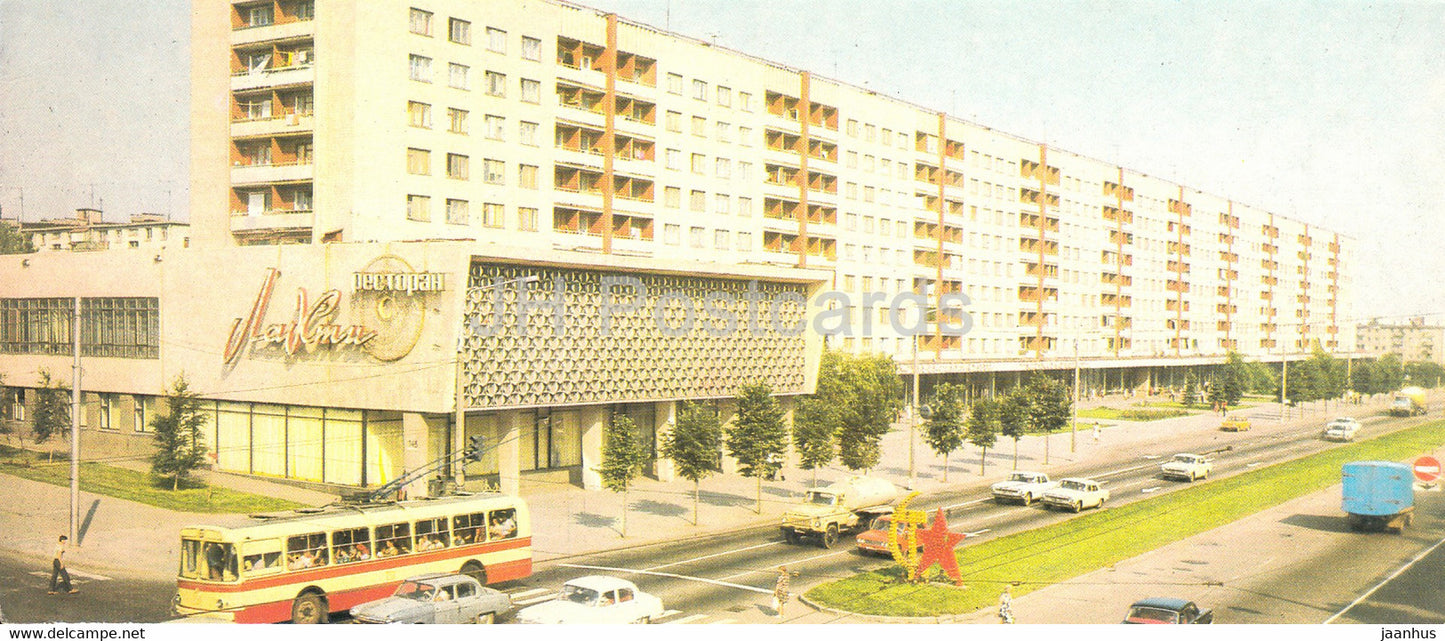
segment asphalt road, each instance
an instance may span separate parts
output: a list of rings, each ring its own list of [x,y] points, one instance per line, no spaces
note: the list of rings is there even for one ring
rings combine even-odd
[[[48,560],[28,558],[0,552],[0,607],[9,623],[78,622],[157,622],[169,619],[170,602],[175,590],[174,580],[139,579],[71,570],[72,582],[80,593],[67,595],[47,595],[50,565]]]
[[[1445,545],[1440,545],[1445,539],[1436,541],[1428,548],[1382,581],[1374,591],[1341,611],[1335,623],[1403,624],[1439,624],[1445,621],[1445,592],[1442,588],[1440,578],[1445,572]],[[1441,529],[1437,527],[1429,530],[1430,535],[1439,536]]]

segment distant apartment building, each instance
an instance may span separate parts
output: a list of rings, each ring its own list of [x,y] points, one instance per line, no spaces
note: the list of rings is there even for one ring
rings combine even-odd
[[[21,222],[20,232],[28,237],[37,252],[58,251],[98,251],[114,249],[162,249],[166,247],[189,247],[189,224],[174,221],[157,214],[135,214],[124,222],[105,222],[101,210],[81,207],[72,218],[45,219],[38,222]]]
[[[1409,319],[1405,324],[1387,324],[1374,320],[1369,323],[1361,324],[1356,328],[1357,351],[1372,355],[1397,354],[1405,361],[1429,361],[1445,365],[1445,326],[1427,324],[1422,317]]]

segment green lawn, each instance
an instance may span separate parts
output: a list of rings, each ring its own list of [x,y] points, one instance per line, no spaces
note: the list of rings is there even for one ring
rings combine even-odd
[[[1077,415],[1081,419],[1115,420],[1136,421],[1150,421],[1196,414],[1201,411],[1188,411],[1181,409],[1142,409],[1138,408],[1120,409],[1109,407],[1099,407],[1079,410]]]
[[[97,463],[81,463],[81,489],[87,492],[123,499],[176,511],[198,513],[244,513],[288,510],[304,506],[290,501],[192,483],[182,485],[182,489],[172,492],[169,480],[159,480],[145,473]],[[0,445],[0,473],[68,488],[70,468],[67,458],[58,456],[50,463],[43,455]]]
[[[965,613],[996,604],[1004,584],[1019,582],[1014,596],[1099,569],[1339,483],[1341,464],[1361,459],[1402,460],[1445,444],[1445,421],[1437,421],[1367,441],[1331,448],[1325,452],[1176,491],[1153,498],[1076,517],[1065,522],[958,549],[959,563],[968,591],[941,584],[910,585],[901,581],[902,573],[894,567],[820,585],[808,591],[806,597],[820,605],[863,614],[894,616],[936,616]]]

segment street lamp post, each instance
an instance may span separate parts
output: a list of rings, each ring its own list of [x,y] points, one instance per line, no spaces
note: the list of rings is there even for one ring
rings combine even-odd
[[[460,451],[466,446],[465,425],[465,377],[463,348],[471,326],[464,314],[463,323],[458,336],[455,364],[455,410],[453,438],[454,451]],[[500,287],[515,284],[520,286],[540,280],[536,274],[476,287],[470,287],[463,292],[463,305],[474,294],[479,294]],[[453,471],[454,479],[459,488],[465,482],[464,461],[456,465]]]
[[[916,476],[915,460],[916,438],[919,420],[919,395],[919,379],[918,335],[915,331],[912,343],[912,404],[910,412],[909,447],[909,469],[907,489],[913,490]]]
[[[1078,422],[1078,405],[1080,401],[1080,368],[1079,345],[1079,337],[1075,335],[1074,342],[1073,402],[1071,407],[1072,411],[1071,424],[1071,435],[1070,450],[1071,454],[1076,452],[1076,442]]]

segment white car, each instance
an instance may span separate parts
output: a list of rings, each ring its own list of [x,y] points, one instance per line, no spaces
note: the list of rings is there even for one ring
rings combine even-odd
[[[517,615],[518,622],[536,624],[599,624],[648,623],[662,616],[664,609],[660,599],[652,595],[642,592],[630,581],[609,576],[586,576],[564,583],[559,598],[522,609]]]
[[[1328,422],[1321,436],[1326,440],[1344,441],[1353,441],[1356,433],[1362,425],[1352,417],[1341,417]]]
[[[1161,466],[1162,475],[1167,478],[1176,478],[1192,482],[1198,479],[1207,479],[1212,469],[1212,460],[1203,455],[1182,453],[1174,455],[1172,459]]]
[[[1026,505],[1030,505],[1037,499],[1041,498],[1046,492],[1059,486],[1058,482],[1051,481],[1047,474],[1038,472],[1014,471],[1007,480],[996,483],[991,486],[991,492],[994,499],[999,502],[1012,501],[1019,501]]]
[[[1044,506],[1068,509],[1078,512],[1087,507],[1102,507],[1109,497],[1109,491],[1101,486],[1099,482],[1091,479],[1067,478],[1060,481],[1059,487],[1046,492],[1043,497]]]

